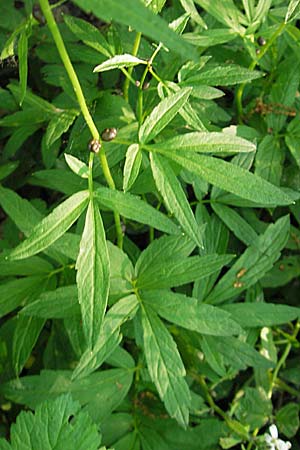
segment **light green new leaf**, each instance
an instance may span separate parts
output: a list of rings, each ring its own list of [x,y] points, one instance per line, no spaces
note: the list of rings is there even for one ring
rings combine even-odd
[[[191,93],[192,88],[184,88],[177,92],[167,97],[158,104],[151,112],[142,125],[139,130],[139,139],[142,144],[145,144],[150,141],[165,128],[168,124],[175,116],[184,105],[187,101]]]
[[[95,190],[94,194],[101,207],[107,208],[117,212],[127,218],[138,222],[146,224],[164,232],[171,234],[179,234],[180,230],[178,226],[173,223],[168,217],[138,197],[131,194],[109,189],[105,187],[100,187]]]
[[[135,295],[130,295],[120,300],[110,308],[104,319],[103,325],[97,341],[92,351],[88,349],[83,353],[75,370],[72,376],[72,379],[83,378],[98,368],[103,362],[116,348],[119,342],[119,330],[121,325],[126,321],[133,318],[137,311],[139,306],[138,301]]]
[[[179,260],[162,261],[162,262],[150,267],[137,278],[136,285],[139,289],[159,289],[183,285],[205,277],[212,274],[220,269],[232,259],[232,255],[207,255],[203,256],[194,256],[187,258],[183,258]]]
[[[45,323],[45,319],[43,319],[36,317],[29,317],[18,315],[16,320],[16,325],[14,331],[12,347],[12,364],[16,375],[18,376],[20,373],[31,354],[33,347],[34,347],[42,329]]]
[[[69,198],[57,207],[35,227],[29,237],[11,252],[9,256],[10,259],[22,259],[36,254],[44,250],[62,236],[72,225],[78,218],[84,210],[88,202],[89,192],[87,191],[80,191]]]
[[[111,57],[111,50],[106,40],[102,34],[97,28],[87,21],[73,16],[65,15],[63,17],[64,21],[69,29],[75,34],[77,38],[81,40],[87,45],[93,48],[107,57]]]
[[[67,286],[60,287],[52,291],[42,293],[37,299],[26,306],[20,311],[20,314],[30,316],[49,319],[52,318],[60,319],[80,314],[80,311],[78,301],[78,293],[76,284]]]
[[[186,196],[180,183],[168,161],[158,154],[150,153],[150,157],[152,172],[158,190],[162,196],[165,204],[170,213],[175,216],[184,231],[199,247],[203,248],[203,234],[205,226],[200,227],[196,221]]]
[[[77,158],[72,155],[65,153],[64,156],[67,163],[70,168],[74,173],[82,178],[88,178],[89,170],[88,166]]]
[[[127,148],[126,156],[123,173],[123,189],[125,192],[129,190],[134,183],[139,173],[140,168],[142,160],[142,152],[141,152],[138,144],[132,144]]]
[[[299,17],[300,13],[300,0],[290,0],[285,18],[285,23],[287,23]]]
[[[140,64],[147,64],[147,61],[139,58],[130,54],[125,54],[121,55],[116,55],[100,64],[96,66],[93,70],[93,72],[101,72],[128,67],[133,67]]]
[[[268,327],[283,324],[293,320],[300,316],[300,308],[293,307],[286,305],[258,302],[256,303],[243,303],[231,304],[222,306],[223,309],[231,314],[233,319],[243,327]]]
[[[226,153],[233,154],[231,153],[250,152],[255,151],[256,145],[242,138],[227,133],[215,132],[193,132],[179,135],[161,142],[146,146],[147,150],[152,151],[158,151],[166,149],[167,150],[187,152],[212,153]]]
[[[250,245],[225,275],[221,279],[212,291],[208,296],[205,301],[209,303],[218,304],[224,302],[228,299],[238,295],[262,278],[267,271],[271,269],[274,263],[280,257],[280,252],[288,240],[290,227],[289,220],[289,216],[284,216],[278,220],[275,224],[270,224],[264,233],[257,238],[252,245]]]
[[[41,442],[44,450],[62,449],[91,450],[98,450],[101,442],[101,437],[99,433],[98,428],[86,412],[81,411],[81,406],[77,401],[73,401],[71,394],[61,396],[54,400],[46,401],[38,405],[34,414],[30,411],[24,411],[19,414],[16,421],[11,428],[10,444],[2,438],[0,441],[0,446],[1,450],[37,450],[41,449]]]
[[[143,0],[143,1],[147,7],[151,9],[153,12],[157,14],[158,13],[162,10],[163,7],[166,2],[166,0]]]
[[[245,199],[250,200],[259,204],[270,205],[285,205],[293,203],[293,200],[282,190],[263,179],[244,169],[233,164],[214,157],[196,154],[188,152],[184,154],[180,151],[176,151],[164,149],[159,152],[173,160],[189,171],[198,175],[208,182],[216,186]]]
[[[184,378],[186,372],[176,345],[171,335],[154,311],[145,306],[142,310],[142,321],[144,350],[148,368],[150,375],[167,410],[171,417],[175,418],[180,424],[186,427],[188,424],[189,410],[191,399],[188,386]]]
[[[75,0],[76,4],[81,7],[87,12],[93,12],[94,15],[107,22],[115,21],[129,27],[141,32],[148,37],[162,43],[171,50],[182,55],[185,59],[197,59],[197,52],[179,36],[169,28],[167,23],[160,17],[156,15],[150,10],[145,7],[140,1],[132,0],[126,0],[126,2],[121,2],[118,0],[101,0],[101,3],[97,0]]]
[[[199,332],[199,333],[217,336],[228,336],[242,333],[242,330],[237,319],[229,314],[225,314],[222,309],[201,303],[197,299],[169,291],[159,290],[154,290],[143,293],[143,301],[148,303],[155,309],[158,314],[168,321],[187,329]]]
[[[81,309],[83,328],[87,341],[87,345],[90,350],[95,346],[101,329],[102,323],[106,308],[109,289],[110,265],[103,224],[97,204],[92,199],[88,207],[83,234],[81,240],[79,254],[76,264],[77,275],[76,279],[78,288],[78,298]]]
[[[189,14],[192,20],[202,27],[202,28],[207,29],[207,25],[198,12],[192,0],[180,0],[180,2],[185,11]]]

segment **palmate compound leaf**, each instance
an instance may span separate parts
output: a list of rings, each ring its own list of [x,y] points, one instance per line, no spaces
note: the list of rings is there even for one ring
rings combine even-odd
[[[145,144],[155,138],[168,124],[185,104],[187,101],[192,91],[192,88],[184,88],[173,94],[172,94],[161,101],[152,111],[141,126],[139,130],[139,139],[141,144]]]
[[[88,207],[86,217],[85,224],[81,240],[79,254],[76,263],[77,275],[76,279],[78,288],[78,298],[81,309],[83,328],[87,343],[88,348],[93,348],[97,341],[100,332],[107,303],[109,289],[110,265],[103,224],[97,204],[92,199]]]
[[[9,256],[10,260],[27,258],[34,255],[44,250],[62,236],[72,225],[78,218],[84,210],[88,202],[89,192],[87,191],[80,191],[69,198],[57,207],[35,227],[29,237],[12,251]]]
[[[17,418],[16,423],[11,426],[11,440],[10,444],[2,439],[0,441],[0,449],[15,450],[41,450],[53,450],[54,448],[58,450],[68,449],[85,450],[97,450],[101,442],[101,436],[98,431],[97,427],[89,416],[87,412],[80,411],[81,407],[79,402],[73,400],[71,394],[69,393],[52,400],[48,400],[38,405],[34,413],[27,411],[21,412]]]
[[[166,46],[170,49],[180,54],[186,59],[197,59],[197,54],[193,47],[185,42],[182,38],[169,28],[167,23],[144,6],[141,1],[131,0],[126,0],[126,2],[121,2],[118,0],[101,0],[101,3],[97,0],[74,0],[77,5],[81,7],[86,11],[92,11],[94,15],[108,22],[112,20],[141,32],[146,36],[157,41],[161,41]]]
[[[262,278],[267,271],[271,269],[274,263],[280,257],[280,252],[285,245],[288,239],[290,227],[289,216],[285,216],[277,220],[276,224],[270,224],[264,233],[257,238],[252,245],[250,245],[225,275],[220,280],[208,296],[206,297],[205,302],[215,304],[219,304],[238,295]]]
[[[241,197],[266,206],[283,205],[293,204],[293,200],[284,192],[279,188],[275,186],[258,176],[229,162],[214,157],[187,152],[185,153],[170,149],[159,149],[159,152],[176,162],[189,171],[201,177],[208,182],[216,186]]]
[[[144,305],[142,309],[142,318],[143,340],[144,350],[148,368],[150,375],[167,410],[171,417],[175,418],[180,424],[186,427],[188,425],[189,411],[191,400],[189,389],[187,384],[184,378],[185,374],[185,369],[183,364],[175,342],[167,329],[155,312],[148,305]]]
[[[231,316],[231,314],[225,314],[222,309],[201,303],[197,299],[185,296],[185,295],[164,290],[143,291],[143,301],[149,304],[161,317],[182,327],[204,334],[219,336],[225,336],[236,335],[242,332],[239,321]]]
[[[196,221],[193,213],[182,187],[172,168],[169,164],[167,159],[158,154],[150,153],[151,166],[154,179],[158,190],[162,196],[169,212],[175,216],[181,226],[182,230],[201,248],[203,248],[203,236],[205,225],[200,227]]]

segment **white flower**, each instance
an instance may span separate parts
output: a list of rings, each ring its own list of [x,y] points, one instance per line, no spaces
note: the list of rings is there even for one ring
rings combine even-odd
[[[288,450],[291,448],[291,444],[289,441],[285,442],[283,440],[279,439],[278,438],[278,431],[276,425],[272,424],[269,428],[269,430],[270,434],[266,433],[265,436],[265,440],[270,450]]]

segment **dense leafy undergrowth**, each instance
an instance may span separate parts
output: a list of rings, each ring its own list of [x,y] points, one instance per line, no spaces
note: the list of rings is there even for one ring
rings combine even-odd
[[[299,349],[300,199],[300,103],[299,99],[300,61],[299,0],[167,0],[75,0],[56,3],[6,0],[0,6],[1,87],[0,92],[0,166],[1,244],[0,267],[0,449],[151,450],[300,449],[299,420],[300,354]]]

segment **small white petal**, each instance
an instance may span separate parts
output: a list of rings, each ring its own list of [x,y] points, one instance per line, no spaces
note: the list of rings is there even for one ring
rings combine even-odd
[[[265,440],[267,444],[270,444],[271,443],[273,439],[270,435],[266,433],[265,436]]]
[[[271,436],[276,439],[278,438],[278,432],[277,428],[275,424],[274,424],[270,426],[269,429]]]
[[[291,447],[291,443],[289,442],[284,442],[283,440],[279,439],[278,439],[276,443],[276,446],[277,450],[289,450]]]

